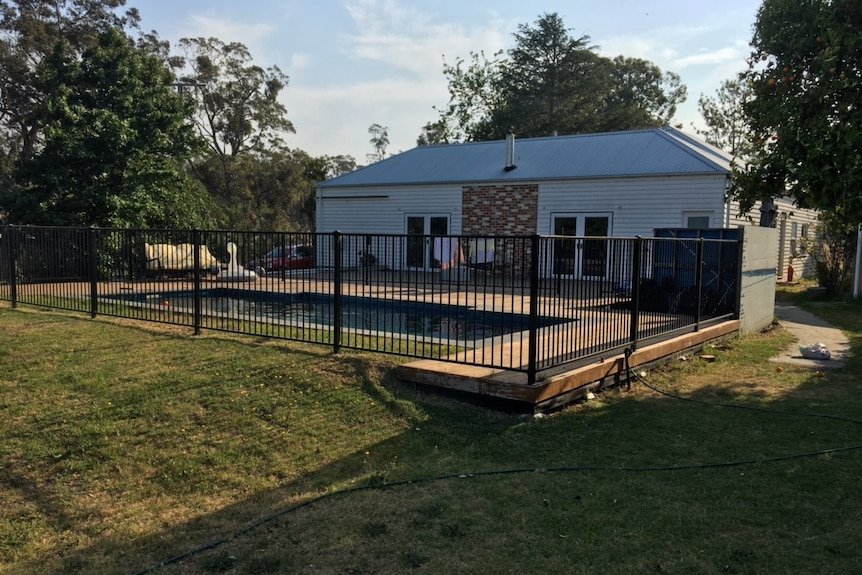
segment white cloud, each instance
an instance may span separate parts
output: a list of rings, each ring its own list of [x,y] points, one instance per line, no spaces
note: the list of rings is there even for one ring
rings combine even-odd
[[[289,114],[298,132],[292,139],[303,142],[297,145],[313,155],[351,154],[361,163],[365,161],[364,153],[372,151],[367,130],[371,124],[378,123],[388,127],[391,145],[389,151],[394,152],[414,147],[422,124],[436,117],[432,105],[445,103],[448,98],[446,83],[435,78],[418,81],[401,78],[385,78],[327,88],[298,87],[287,91],[285,98]]]
[[[706,0],[630,0],[594,5],[582,0],[548,0],[541,9],[523,0],[260,0],[237,2],[203,0],[126,0],[141,8],[144,29],[154,28],[173,43],[181,37],[215,37],[225,42],[239,41],[248,47],[256,65],[278,65],[291,79],[281,97],[297,130],[287,142],[314,155],[350,153],[362,162],[370,147],[367,126],[376,122],[390,127],[391,152],[412,147],[422,124],[437,117],[432,107],[445,105],[449,97],[442,59],[451,64],[481,50],[490,58],[496,50],[510,48],[517,25],[534,23],[540,12],[559,12],[577,36],[587,33],[605,56],[623,55],[651,60],[665,71],[678,72],[690,95],[676,117],[687,125],[699,118],[696,103],[700,94],[713,95],[721,80],[730,78],[745,67],[752,20],[762,0],[726,0],[721,6]]]
[[[313,155],[352,154],[360,164],[365,162],[365,154],[372,151],[367,130],[372,123],[379,123],[389,128],[390,154],[414,147],[422,125],[438,116],[432,107],[445,105],[449,98],[447,81],[443,74],[443,58],[449,63],[483,49],[489,58],[494,50],[506,47],[510,40],[512,24],[490,15],[482,26],[466,27],[458,23],[436,22],[430,13],[420,11],[395,0],[352,0],[346,5],[352,24],[350,30],[341,34],[338,39],[350,62],[332,61],[332,73],[323,77],[294,75],[297,80],[284,95],[284,100],[298,133],[288,140]],[[339,67],[353,67],[373,63],[373,73],[361,79]],[[340,81],[328,81],[340,70]]]
[[[185,28],[179,31],[181,37],[214,37],[225,43],[238,42],[246,46],[252,55],[255,61],[267,66],[271,64],[274,56],[268,53],[267,42],[271,36],[275,34],[277,30],[275,25],[260,23],[248,23],[235,20],[220,19],[201,14],[191,14]]]
[[[682,82],[688,89],[688,98],[678,109],[673,122],[683,124],[684,128],[691,130],[692,125],[702,128],[703,122],[698,109],[697,102],[701,94],[712,96],[722,80],[732,78],[745,67],[745,59],[748,54],[748,43],[746,33],[735,19],[727,15],[725,17],[708,20],[707,24],[692,24],[688,22],[680,22],[672,26],[663,26],[656,28],[648,28],[627,36],[616,36],[596,42],[602,46],[601,53],[608,56],[617,54],[648,59],[656,64],[665,72],[674,72],[680,75]]]
[[[301,53],[297,53],[292,56],[290,61],[289,70],[292,71],[307,69],[310,65],[313,59],[310,54]]]
[[[435,23],[429,15],[394,0],[357,0],[347,4],[348,12],[353,20],[355,31],[342,37],[348,43],[348,52],[353,58],[378,62],[390,66],[395,70],[406,71],[421,76],[432,74],[442,76],[442,64],[444,55],[449,63],[459,57],[464,57],[473,51],[503,48],[508,40],[505,23],[498,19],[490,19],[487,26],[468,29],[457,23]]]
[[[233,20],[218,19],[200,14],[193,14],[190,18],[190,24],[189,28],[199,36],[216,37],[226,42],[258,39],[264,39],[276,31],[276,26],[260,23],[245,23]]]
[[[738,65],[743,62],[747,54],[747,45],[741,45],[738,42],[736,45],[719,48],[715,50],[695,54],[674,60],[674,67],[682,69],[692,66],[717,65],[731,63]]]

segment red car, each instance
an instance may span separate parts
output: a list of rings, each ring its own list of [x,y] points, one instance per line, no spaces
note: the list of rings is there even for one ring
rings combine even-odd
[[[316,267],[314,247],[310,245],[300,244],[279,247],[269,252],[258,260],[252,263],[250,267],[254,269],[260,268],[266,273],[272,273],[284,270],[312,269]]]

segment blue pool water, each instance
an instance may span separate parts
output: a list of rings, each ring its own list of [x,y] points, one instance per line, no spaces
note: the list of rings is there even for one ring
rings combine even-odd
[[[342,324],[345,328],[467,341],[483,339],[527,330],[530,325],[528,315],[476,310],[468,307],[455,305],[344,296],[342,308]],[[229,288],[214,288],[201,291],[203,315],[216,314],[240,315],[280,320],[292,324],[333,326],[335,312],[334,297],[324,294],[308,293],[286,294]],[[111,298],[163,306],[165,301],[172,310],[192,311],[194,304],[194,294],[190,291],[172,291],[156,293],[119,294]],[[539,328],[562,321],[553,318],[539,317]]]

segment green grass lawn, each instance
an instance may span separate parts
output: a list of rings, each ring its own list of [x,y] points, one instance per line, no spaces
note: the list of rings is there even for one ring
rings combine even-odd
[[[0,306],[0,573],[173,574],[582,573],[862,573],[862,392],[858,354],[862,346],[862,307],[853,303],[802,304],[848,330],[855,354],[846,369],[819,376],[812,370],[767,362],[793,338],[779,329],[730,341],[708,351],[718,358],[713,364],[691,357],[644,374],[649,385],[696,402],[661,395],[639,382],[541,418],[495,411],[427,393],[394,380],[392,370],[402,358],[347,352],[335,356],[326,347],[209,332],[194,338],[187,329]]]

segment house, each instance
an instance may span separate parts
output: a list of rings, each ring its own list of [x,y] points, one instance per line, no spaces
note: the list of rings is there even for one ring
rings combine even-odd
[[[557,235],[626,237],[651,236],[657,228],[724,228],[760,224],[759,205],[751,213],[740,217],[737,203],[726,201],[732,156],[676,128],[665,128],[620,132],[505,140],[419,147],[317,185],[317,231],[356,234],[407,234],[411,236]],[[788,265],[803,263],[790,257],[816,221],[814,212],[793,209],[791,201],[776,201],[781,250],[778,274],[780,279]],[[386,264],[396,268],[427,269],[433,265],[433,250],[407,250]],[[587,271],[572,269],[572,277],[589,275]]]
[[[818,220],[816,211],[808,209],[797,209],[789,198],[775,199],[776,215],[776,226],[779,231],[779,250],[778,255],[777,278],[786,282],[797,280],[802,277],[812,277],[816,274],[815,260],[808,251],[812,247],[812,243],[816,238],[816,231]]]

